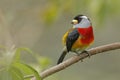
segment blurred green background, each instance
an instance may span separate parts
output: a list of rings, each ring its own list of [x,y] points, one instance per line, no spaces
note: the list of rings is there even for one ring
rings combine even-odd
[[[95,41],[92,47],[120,41],[120,0],[0,0],[0,45],[2,45],[6,46],[9,51],[11,49],[13,45],[17,47],[26,47],[31,49],[35,54],[35,55],[39,55],[41,58],[45,57],[49,59],[48,63],[49,63],[47,68],[56,65],[56,63],[61,53],[63,47],[61,39],[63,35],[68,29],[72,27],[70,23],[74,16],[81,14],[87,15],[91,20],[94,27]],[[93,56],[89,59],[85,59],[83,63],[79,62],[77,64],[70,66],[70,67],[47,78],[44,80],[97,80],[119,80],[120,78],[120,54],[120,50],[115,50],[117,51],[111,51],[104,54],[100,54]],[[22,54],[22,60],[27,62],[28,63],[33,64],[38,66],[38,65],[34,60],[31,56],[24,54]],[[68,54],[66,58],[66,59],[74,55],[76,54]]]

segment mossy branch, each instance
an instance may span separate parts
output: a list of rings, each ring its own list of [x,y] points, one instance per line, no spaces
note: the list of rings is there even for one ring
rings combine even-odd
[[[40,73],[41,78],[43,79],[51,75],[64,69],[68,67],[81,60],[83,60],[83,59],[88,57],[88,54],[84,53],[82,54],[81,54],[78,56],[76,55],[59,64],[60,65],[56,65]],[[109,51],[113,50],[120,49],[120,42],[115,42],[117,43],[113,43],[105,45],[104,45],[89,49],[88,52],[91,56],[96,54]],[[31,76],[26,76],[26,78],[28,77],[31,78],[29,77],[33,78],[30,80],[37,80],[33,77],[35,76],[29,75]]]

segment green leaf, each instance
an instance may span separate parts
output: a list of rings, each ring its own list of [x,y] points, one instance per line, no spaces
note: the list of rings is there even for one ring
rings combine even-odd
[[[28,75],[33,74],[35,76],[36,80],[41,80],[41,78],[39,74],[35,69],[28,65],[23,63],[14,63],[13,65],[17,68],[21,70],[21,71],[24,75]],[[28,78],[27,77],[27,79],[28,79]]]
[[[15,52],[14,59],[13,57],[13,62],[19,62],[20,60],[20,55],[21,51],[25,51],[31,54],[32,54],[32,51],[28,48],[17,48]]]
[[[20,70],[12,66],[8,66],[10,67],[6,67],[1,71],[0,72],[0,80],[24,80],[24,79],[23,75]]]
[[[11,66],[11,67],[8,72],[9,72],[12,77],[12,80],[23,80],[24,79],[23,75],[20,70],[13,66]]]

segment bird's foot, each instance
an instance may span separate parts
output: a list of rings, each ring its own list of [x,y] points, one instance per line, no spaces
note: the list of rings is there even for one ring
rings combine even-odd
[[[80,53],[75,51],[74,51],[78,56],[83,53],[89,54],[88,55],[89,59],[91,55],[88,51],[85,50]],[[81,62],[83,62],[83,59],[81,59]]]
[[[89,59],[91,55],[88,51],[85,50],[80,53],[84,53],[88,54]]]

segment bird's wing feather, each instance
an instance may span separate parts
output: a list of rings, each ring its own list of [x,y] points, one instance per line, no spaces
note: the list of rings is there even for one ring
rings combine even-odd
[[[67,37],[66,42],[67,51],[69,52],[71,50],[72,46],[74,43],[78,38],[80,34],[79,33],[77,29],[74,29],[70,32],[69,33]]]

